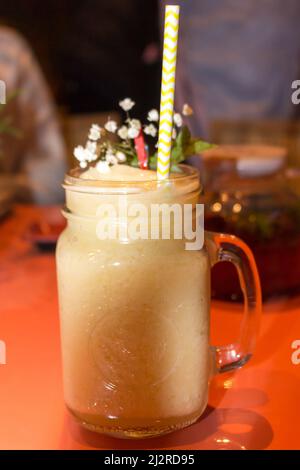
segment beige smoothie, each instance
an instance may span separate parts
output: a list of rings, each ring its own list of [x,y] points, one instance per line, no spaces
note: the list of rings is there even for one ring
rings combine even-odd
[[[168,188],[158,186],[154,172],[134,168],[124,165],[114,165],[109,173],[101,174],[95,169],[90,169],[76,178],[67,178],[65,185],[68,226],[61,236],[57,248],[57,261],[63,359],[65,399],[69,410],[84,426],[97,431],[122,436],[135,437],[150,436],[180,428],[196,420],[206,407],[209,375],[209,328],[210,268],[208,256],[205,248],[197,252],[185,250],[184,240],[100,240],[97,236],[97,210],[104,201],[116,205],[121,197],[130,203],[173,202],[197,202],[200,184],[191,178],[174,177]]]

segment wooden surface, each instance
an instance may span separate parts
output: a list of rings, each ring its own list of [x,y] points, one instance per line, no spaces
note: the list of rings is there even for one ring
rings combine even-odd
[[[300,299],[280,300],[265,305],[258,347],[254,358],[242,369],[234,373],[215,377],[211,383],[209,405],[203,417],[194,425],[186,429],[158,439],[135,441],[118,440],[94,434],[80,429],[66,413],[63,401],[55,266],[54,253],[41,253],[26,240],[26,228],[35,220],[43,216],[43,211],[30,207],[17,207],[11,216],[0,223],[0,339],[6,343],[7,353],[7,365],[0,365],[0,449],[7,449],[220,449],[300,449],[299,421],[300,417],[300,365],[293,365],[291,360],[293,340],[300,339]],[[224,343],[234,340],[241,316],[239,306],[214,302],[212,316],[212,343]]]

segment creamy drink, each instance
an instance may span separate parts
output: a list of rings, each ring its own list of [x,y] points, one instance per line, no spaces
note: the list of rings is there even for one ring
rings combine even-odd
[[[82,424],[97,431],[132,437],[141,437],[164,433],[191,423],[199,417],[206,406],[209,374],[209,336],[210,262],[205,248],[198,252],[185,250],[184,240],[138,240],[134,241],[100,240],[97,236],[97,208],[105,201],[116,205],[119,198],[125,198],[129,204],[139,202],[196,203],[199,192],[198,176],[195,170],[186,169],[185,174],[172,178],[166,189],[157,183],[155,172],[143,171],[123,165],[115,165],[109,174],[100,174],[94,169],[90,169],[79,178],[66,178],[66,187],[68,227],[60,238],[57,249],[57,258],[66,404],[72,413]]]

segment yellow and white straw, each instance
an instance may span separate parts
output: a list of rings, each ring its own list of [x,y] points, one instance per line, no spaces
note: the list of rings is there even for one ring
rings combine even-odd
[[[160,181],[168,178],[170,169],[171,150],[172,142],[173,122],[175,83],[177,51],[180,6],[167,5],[165,15],[164,42],[161,93],[160,118],[158,148],[157,177]]]

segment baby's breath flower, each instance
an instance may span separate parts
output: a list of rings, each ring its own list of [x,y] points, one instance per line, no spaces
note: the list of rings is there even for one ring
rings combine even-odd
[[[134,139],[139,136],[140,131],[137,129],[133,127],[130,127],[128,130],[128,136],[130,139]]]
[[[140,130],[142,126],[141,127],[141,123],[140,120],[136,119],[131,119],[130,122],[130,127],[133,127],[137,129],[138,130]]]
[[[110,172],[109,165],[107,161],[100,160],[96,165],[96,169],[101,173],[108,173]]]
[[[117,158],[111,150],[108,150],[105,157],[106,158],[106,162],[109,164],[110,164],[114,165],[118,163],[118,159]]]
[[[89,163],[97,160],[98,158],[97,149],[97,145],[96,141],[88,140],[85,147],[81,146],[79,146],[75,147],[74,152],[73,151],[75,158],[79,161],[81,169],[82,168],[86,168],[88,164]]]
[[[157,128],[152,124],[145,126],[144,129],[145,134],[150,135],[150,136],[155,137],[157,134]]]
[[[90,152],[94,154],[96,153],[97,147],[97,143],[94,141],[88,140],[86,144],[86,149]]]
[[[193,114],[193,110],[188,104],[184,104],[183,108],[182,113],[184,116],[189,116]]]
[[[86,145],[85,152],[85,159],[87,162],[91,162],[97,160],[98,156],[95,152],[95,150],[93,147],[93,143],[89,141],[88,141]],[[93,148],[89,148],[90,145]]]
[[[75,147],[73,154],[78,161],[84,161],[86,160],[86,156],[84,147],[80,145],[80,146]]]
[[[147,117],[148,121],[153,122],[157,122],[159,119],[159,114],[157,110],[155,109],[153,109],[148,112],[148,116]]]
[[[92,124],[91,128],[90,129],[88,138],[93,141],[96,141],[100,139],[101,137],[101,127],[96,124]]]
[[[180,113],[175,113],[174,116],[174,122],[177,127],[181,127],[183,123],[182,117]]]
[[[114,133],[117,131],[117,122],[113,120],[108,120],[105,125],[105,129],[109,132]]]
[[[125,154],[126,153],[120,152],[122,151],[118,151],[116,154],[116,156],[117,160],[121,163],[125,162],[127,158]]]
[[[140,121],[136,119],[131,119],[133,120],[129,120],[128,137],[132,139],[135,139],[139,134],[142,126]]]
[[[86,150],[86,161],[90,163],[91,162],[96,160],[97,158],[98,157],[94,154]]]
[[[119,102],[120,107],[125,111],[129,111],[134,107],[135,103],[135,102],[130,99],[130,98],[126,98]]]
[[[128,134],[128,130],[127,126],[123,125],[118,131],[118,134],[120,138],[125,140],[126,138],[127,140]]]

